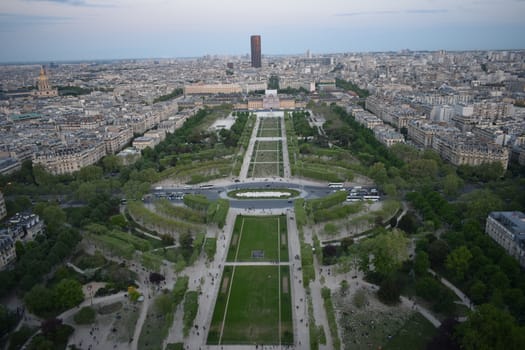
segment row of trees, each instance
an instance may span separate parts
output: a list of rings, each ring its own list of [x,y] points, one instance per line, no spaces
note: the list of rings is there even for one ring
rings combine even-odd
[[[524,343],[518,334],[524,330],[519,325],[525,323],[524,274],[517,262],[483,232],[484,222],[489,212],[497,210],[525,210],[525,185],[523,168],[512,167],[505,175],[501,165],[496,163],[476,167],[462,166],[457,168],[443,162],[437,153],[428,150],[419,151],[409,145],[395,145],[389,150],[378,144],[370,131],[365,130],[350,116],[337,106],[331,106],[331,111],[338,115],[345,128],[335,120],[325,129],[331,142],[351,151],[367,168],[362,168],[365,174],[373,178],[387,194],[406,197],[417,211],[399,223],[410,232],[423,234],[425,238],[418,243],[414,262],[402,264],[389,254],[385,254],[372,243],[352,245],[353,255],[343,255],[337,260],[345,266],[359,265],[365,272],[370,263],[380,266],[371,275],[381,286],[379,296],[385,300],[395,300],[404,283],[410,283],[409,272],[415,271],[415,290],[418,295],[430,301],[435,311],[449,314],[454,312],[455,307],[453,294],[425,271],[430,267],[444,275],[468,295],[475,304],[482,305],[460,326],[453,326],[448,340],[467,349],[482,348],[506,348],[501,344],[507,344],[511,348]],[[509,331],[498,328],[493,319],[504,320]],[[398,237],[398,241],[388,243],[388,253],[393,253],[395,244],[404,240]],[[493,339],[488,340],[486,334],[494,334]],[[479,339],[490,345],[483,347]],[[366,256],[373,257],[373,261],[367,261]],[[439,336],[447,333],[440,331]],[[470,191],[464,191],[466,185]],[[387,262],[398,262],[393,265]]]

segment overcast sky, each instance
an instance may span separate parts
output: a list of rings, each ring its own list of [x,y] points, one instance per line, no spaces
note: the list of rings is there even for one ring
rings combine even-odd
[[[314,53],[380,51],[408,49],[417,50],[521,49],[525,48],[525,0],[268,0],[0,0],[0,62],[27,61],[54,61],[80,59],[178,57],[201,56],[205,54],[233,55],[249,53],[249,35],[261,34],[263,54],[285,54],[302,53],[309,49]]]

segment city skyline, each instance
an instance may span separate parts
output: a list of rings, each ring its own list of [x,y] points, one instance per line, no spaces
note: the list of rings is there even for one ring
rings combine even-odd
[[[310,0],[280,2],[269,0],[262,3],[241,3],[231,0],[221,1],[220,6],[210,0],[200,0],[184,3],[161,0],[4,0],[0,6],[0,41],[4,44],[0,54],[0,62],[60,61],[65,60],[137,58],[195,57],[205,55],[245,55],[250,53],[250,46],[246,39],[255,32],[265,39],[264,55],[304,53],[308,48],[313,53],[322,53],[415,50],[450,50],[519,49],[525,47],[525,38],[519,34],[525,31],[525,24],[520,17],[525,10],[525,0],[478,1],[465,1],[460,4],[451,0],[401,1],[394,4],[385,0],[363,3],[355,1],[328,0],[320,4]]]

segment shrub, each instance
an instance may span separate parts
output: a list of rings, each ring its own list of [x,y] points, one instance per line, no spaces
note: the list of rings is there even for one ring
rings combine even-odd
[[[75,323],[80,325],[91,324],[95,321],[96,317],[96,311],[92,308],[87,306],[82,308],[74,315],[74,319]]]

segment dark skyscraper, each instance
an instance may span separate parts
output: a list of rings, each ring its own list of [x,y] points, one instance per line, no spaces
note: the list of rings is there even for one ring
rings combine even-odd
[[[252,35],[251,38],[251,66],[256,68],[260,68],[261,66],[261,39],[260,35]]]

